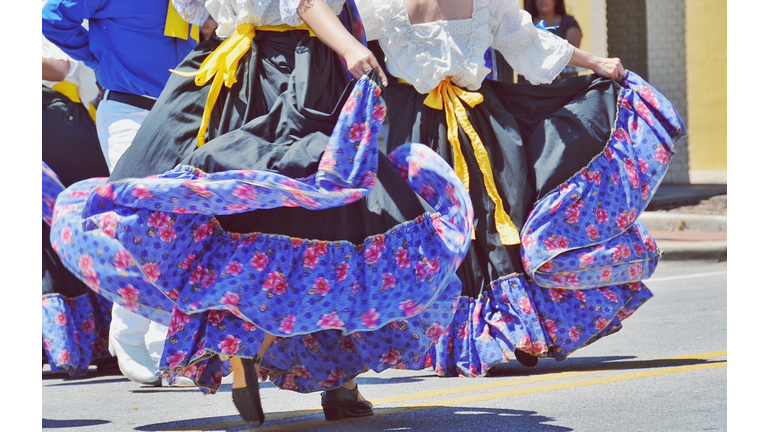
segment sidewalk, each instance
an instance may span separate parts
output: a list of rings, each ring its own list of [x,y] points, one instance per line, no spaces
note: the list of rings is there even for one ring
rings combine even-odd
[[[639,218],[648,229],[660,249],[664,251],[663,260],[708,260],[727,261],[727,216],[683,213],[671,211],[658,212],[686,205],[692,205],[715,196],[727,194],[727,185],[717,184],[712,185],[692,184],[690,185],[662,185],[644,213]]]

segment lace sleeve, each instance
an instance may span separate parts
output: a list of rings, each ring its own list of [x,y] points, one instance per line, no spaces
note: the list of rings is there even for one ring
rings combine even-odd
[[[209,15],[208,11],[207,11],[203,0],[171,0],[173,6],[182,18],[189,23],[195,25],[202,26],[205,22]]]
[[[285,23],[292,26],[296,26],[300,25],[301,21],[297,11],[298,7],[302,0],[280,0],[279,5],[281,20]]]
[[[492,25],[492,29],[494,36],[492,47],[500,51],[508,63],[519,73],[523,75],[533,84],[551,83],[562,71],[570,60],[573,53],[573,47],[565,40],[545,30],[537,29],[532,22],[530,14],[520,9],[518,1],[510,0],[498,0],[495,5],[497,10],[491,15],[496,18]]]
[[[384,27],[385,16],[389,16],[393,9],[389,1],[371,0],[361,0],[356,3],[357,9],[363,24],[367,40],[371,41],[380,39],[383,35],[382,31]]]

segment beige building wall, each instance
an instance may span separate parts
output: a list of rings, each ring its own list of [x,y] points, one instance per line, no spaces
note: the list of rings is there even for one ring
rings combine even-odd
[[[688,123],[691,181],[695,183],[726,183],[727,163],[727,27],[726,23],[727,7],[725,0],[686,0],[686,20],[688,87]]]

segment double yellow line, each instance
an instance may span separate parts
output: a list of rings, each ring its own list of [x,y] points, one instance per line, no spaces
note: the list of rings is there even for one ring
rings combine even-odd
[[[343,419],[339,422],[356,421],[387,415],[404,413],[439,407],[456,406],[485,401],[573,388],[597,385],[690,371],[707,369],[727,366],[727,359],[710,361],[710,359],[728,356],[724,350],[713,352],[656,360],[625,362],[619,362],[579,371],[559,372],[483,383],[407,394],[369,400],[375,407],[409,401],[436,398],[459,394],[464,394],[506,387],[517,387],[532,384],[555,381],[560,382],[543,385],[539,385],[451,398],[446,398],[404,406],[375,409],[375,417]],[[257,429],[253,431],[290,431],[330,425],[324,419],[295,422]],[[311,409],[266,415],[266,426],[272,421],[308,416],[322,413],[322,409]],[[204,431],[219,430],[242,425],[240,420],[206,425],[202,430],[199,425],[192,428],[176,429],[187,431]],[[593,375],[609,373],[608,375],[585,379],[572,379]],[[636,370],[633,372],[617,374],[613,373],[622,370]]]

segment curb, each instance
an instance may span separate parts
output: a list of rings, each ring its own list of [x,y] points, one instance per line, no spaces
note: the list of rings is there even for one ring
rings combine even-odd
[[[661,260],[675,261],[686,260],[704,260],[727,261],[727,241],[699,241],[695,242],[687,241],[657,241],[657,247],[662,250],[663,254]]]
[[[640,214],[639,219],[648,230],[682,231],[683,230],[700,231],[727,232],[727,216],[715,215],[687,214],[683,213],[661,212],[648,211]]]

